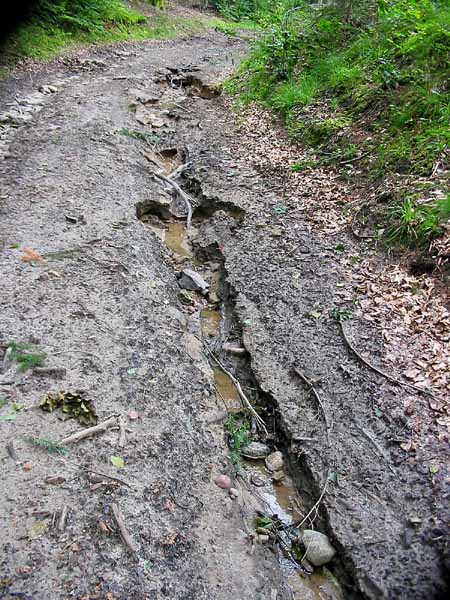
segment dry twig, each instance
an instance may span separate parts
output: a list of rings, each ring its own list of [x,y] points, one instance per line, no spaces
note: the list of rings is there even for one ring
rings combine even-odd
[[[324,417],[326,428],[327,442],[329,446],[329,435],[331,428],[331,423],[330,425],[328,414],[323,403],[318,391],[312,382],[295,366],[293,368],[295,372],[308,386],[314,395],[322,411]]]
[[[19,458],[16,452],[13,441],[10,441],[6,446],[10,458],[16,462],[16,464],[20,462]]]
[[[122,448],[125,447],[127,441],[124,418],[120,415],[117,419],[120,431],[119,436],[118,446]]]
[[[77,442],[88,437],[101,433],[105,432],[108,428],[118,425],[118,415],[113,415],[106,420],[92,427],[84,429],[69,436],[61,440],[60,443],[62,445],[66,445]]]
[[[60,461],[67,466],[74,467],[83,471],[87,473],[91,473],[99,476],[128,487],[131,489],[132,487],[130,484],[123,480],[106,474],[75,462],[67,459],[68,458],[60,458]]]
[[[68,513],[69,509],[68,505],[63,505],[58,522],[58,523],[57,527],[60,532],[63,532],[65,530]]]
[[[173,187],[175,191],[184,202],[187,210],[187,220],[186,227],[190,229],[192,218],[193,213],[192,204],[192,200],[181,188],[177,183],[170,178],[170,175],[166,176],[160,171],[154,173],[155,177],[163,181]]]
[[[323,413],[326,429],[327,445],[330,450],[330,440],[329,436],[331,428],[327,412],[320,396],[320,395],[312,382],[295,366],[293,366],[295,373],[307,384],[314,395]],[[312,523],[317,516],[319,507],[326,493],[329,482],[331,470],[328,468],[320,495],[318,499],[309,511],[297,526],[300,527],[308,520]],[[310,518],[313,513],[315,513],[314,517]]]
[[[122,515],[118,506],[116,503],[112,503],[111,508],[113,516],[119,530],[120,535],[123,541],[130,551],[135,554],[138,551],[132,539],[130,534],[127,529]]]
[[[206,343],[202,342],[208,353],[214,360],[221,369],[232,381],[236,388],[245,408],[252,414],[259,428],[262,429],[265,434],[268,435],[267,429],[263,420],[253,407],[250,402],[243,390],[238,380],[234,376],[222,363],[209,348]]]
[[[362,363],[375,372],[392,382],[398,385],[412,389],[420,393],[428,395],[436,399],[438,398],[432,393],[428,390],[400,380],[395,378],[387,373],[379,369],[375,366],[370,363],[359,353],[351,343],[345,331],[342,321],[338,321],[340,328],[341,332],[344,340],[350,349]]]

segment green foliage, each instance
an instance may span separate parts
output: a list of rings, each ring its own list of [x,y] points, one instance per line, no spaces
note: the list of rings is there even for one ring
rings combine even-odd
[[[240,450],[251,441],[250,425],[248,419],[240,417],[236,414],[230,412],[224,425],[229,437],[230,459],[233,464],[237,466],[240,462],[241,458]]]
[[[212,0],[211,4],[227,19],[238,22],[239,21],[252,20],[256,21],[264,16],[270,9],[271,2],[268,0]]]
[[[125,136],[141,141],[151,143],[155,143],[159,142],[159,136],[153,133],[149,133],[131,129],[125,127],[121,127],[117,132]]]
[[[41,367],[45,364],[46,354],[38,349],[36,346],[26,343],[20,343],[12,341],[8,343],[8,348],[10,351],[10,359],[20,364],[19,365],[19,370],[24,371],[31,368],[37,367]]]
[[[343,321],[349,320],[353,318],[353,314],[351,310],[347,308],[337,308],[337,307],[331,310],[331,316],[340,322],[345,322]]]
[[[14,63],[20,56],[27,56],[41,60],[50,58],[65,47],[95,42],[111,43],[115,41],[157,39],[171,39],[181,35],[191,34],[215,26],[223,21],[200,16],[191,18],[171,15],[161,11],[148,18],[133,9],[122,0],[39,0],[35,5],[27,21],[23,23],[5,40],[2,50],[9,63]],[[159,8],[163,7],[163,0],[150,0],[149,3]]]
[[[281,0],[266,6],[265,29],[235,77],[227,86],[228,91],[239,92],[243,102],[256,101],[279,113],[285,120],[289,134],[294,141],[313,148],[319,164],[335,164],[363,156],[358,165],[367,168],[371,180],[378,180],[389,173],[397,173],[429,176],[437,162],[446,163],[445,153],[450,145],[450,90],[448,75],[450,68],[450,2],[443,0],[334,0],[326,6],[316,6],[303,1]],[[394,225],[389,230],[390,240],[404,240],[421,245],[438,235],[445,212],[433,206],[427,208],[408,199],[390,212]],[[367,131],[367,139],[355,136],[354,132],[360,126]],[[309,163],[301,163],[295,169],[309,168]]]
[[[450,194],[449,196],[427,203],[418,203],[411,197],[407,197],[401,204],[394,207],[390,210],[390,218],[391,224],[387,231],[387,240],[391,243],[399,243],[414,246],[425,247],[435,238],[439,236],[442,231],[442,226],[450,217]]]
[[[48,453],[53,454],[66,455],[69,453],[69,449],[65,446],[57,442],[48,439],[42,438],[37,438],[28,436],[23,438],[26,441],[36,447],[46,450]]]
[[[34,10],[34,16],[45,23],[51,23],[56,27],[65,28],[69,30],[76,30],[80,29],[88,32],[103,31],[109,24],[122,25],[134,24],[145,21],[144,16],[128,8],[118,0],[40,0],[37,4]]]

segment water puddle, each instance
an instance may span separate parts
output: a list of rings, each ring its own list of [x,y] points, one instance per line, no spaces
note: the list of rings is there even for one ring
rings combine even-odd
[[[228,412],[242,412],[242,404],[237,390],[235,385],[229,376],[226,374],[218,367],[213,367],[213,373],[216,390],[220,400],[222,400],[226,406]]]
[[[201,325],[202,335],[210,337],[217,337],[220,335],[222,318],[222,313],[218,310],[205,309],[200,312]]]
[[[226,299],[221,298],[221,288],[223,291],[222,271],[220,263],[209,261],[199,264],[196,259],[183,221],[167,222],[165,228],[149,226],[174,254],[187,259],[192,265],[196,265],[210,284],[209,297],[209,306],[200,309],[200,325],[203,338],[213,350],[215,344],[219,347],[221,338],[229,339],[226,334],[227,324],[233,318],[228,315]],[[265,514],[272,517],[276,516],[287,526],[300,522],[307,509],[302,506],[301,499],[288,475],[282,481],[274,482],[271,475],[265,467],[264,461],[245,459],[244,466],[250,482],[253,476],[258,478],[263,485],[254,487],[253,491],[260,500]],[[344,600],[340,586],[330,571],[325,567],[317,568],[310,575],[279,549],[280,566],[291,588],[293,600]],[[211,365],[218,399],[223,403],[229,413],[242,413],[242,404],[235,382],[217,365]]]
[[[295,489],[292,480],[287,476],[282,482],[275,484],[272,480],[270,475],[266,469],[262,460],[245,460],[245,469],[250,475],[254,473],[263,478],[265,482],[264,486],[258,489],[258,495],[264,503],[268,514],[276,515],[287,525],[301,520],[303,511],[298,494]],[[293,595],[293,600],[345,600],[338,582],[326,567],[318,568],[310,575],[305,574],[296,569],[292,562],[280,553],[279,559],[281,568],[287,579]]]
[[[168,224],[164,237],[164,241],[168,248],[178,255],[185,257],[192,257],[192,251],[186,238],[185,222],[172,222]]]

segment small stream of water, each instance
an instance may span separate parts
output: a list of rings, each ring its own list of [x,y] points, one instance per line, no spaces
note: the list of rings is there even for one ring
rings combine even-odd
[[[249,460],[244,461],[244,467],[250,477],[252,473],[257,473],[260,479],[264,480],[264,485],[258,488],[258,493],[266,507],[267,512],[277,516],[286,524],[290,524],[301,519],[302,513],[301,499],[296,491],[292,481],[288,476],[279,483],[274,483],[262,460]],[[285,558],[280,552],[279,556],[280,566],[288,581],[291,588],[294,600],[344,600],[340,586],[330,571],[325,567],[315,569],[311,575],[305,575],[298,570],[289,559]],[[193,251],[187,239],[185,226],[183,222],[172,222],[167,224],[167,230],[151,226],[154,232],[166,245],[173,252],[180,257],[190,258],[193,264],[199,265],[194,259]],[[219,402],[224,403],[228,412],[242,412],[242,407],[240,397],[235,385],[231,378],[217,366],[212,366],[214,380]],[[200,311],[200,319],[202,335],[209,340],[220,337],[224,321],[222,306],[210,306]]]

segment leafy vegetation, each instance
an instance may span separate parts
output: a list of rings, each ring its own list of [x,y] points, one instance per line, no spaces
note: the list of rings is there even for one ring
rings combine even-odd
[[[425,204],[416,203],[413,198],[407,197],[402,204],[395,206],[391,209],[391,218],[392,224],[387,232],[388,238],[391,242],[400,242],[409,245],[424,247],[428,244],[430,240],[436,238],[441,234],[443,223],[447,222],[450,218],[450,194],[446,198],[438,199],[431,203]]]
[[[19,370],[24,371],[31,368],[37,367],[41,367],[45,364],[46,354],[38,349],[37,347],[31,344],[11,341],[8,345],[11,360],[19,363]]]
[[[450,91],[448,75],[450,66],[450,4],[445,0],[335,0],[325,6],[312,5],[302,0],[280,0],[274,3],[262,3],[264,15],[258,7],[252,17],[265,24],[265,30],[237,75],[229,84],[230,90],[239,92],[244,102],[256,101],[283,116],[292,139],[308,147],[321,164],[338,164],[356,160],[368,173],[371,181],[378,181],[389,173],[405,175],[429,177],[438,164],[445,164],[450,140]],[[439,234],[444,219],[448,219],[447,201],[432,202],[425,196],[416,201],[403,196],[399,205],[388,211],[388,240],[424,245]],[[293,169],[299,170],[314,167],[314,161],[307,160]],[[243,3],[230,0],[227,4],[230,12]],[[246,0],[245,5],[257,4]]]
[[[22,438],[26,441],[36,447],[46,450],[48,453],[53,454],[66,455],[69,453],[69,449],[65,446],[57,442],[47,439],[43,438],[39,438],[29,436]]]
[[[198,16],[190,18],[171,15],[162,10],[165,6],[164,0],[146,0],[147,4],[161,10],[152,12],[150,16],[146,16],[140,12],[145,10],[145,0],[125,3],[121,0],[38,0],[27,17],[17,29],[9,35],[2,48],[2,53],[11,63],[23,56],[39,59],[48,59],[65,47],[95,42],[102,42],[106,43],[125,40],[170,39],[182,34],[194,33],[210,27],[225,27],[226,23],[222,19]]]
[[[241,417],[235,413],[230,413],[227,418],[224,425],[226,431],[227,431],[229,440],[228,443],[230,450],[230,460],[235,465],[239,465],[241,458],[241,449],[251,441],[250,425],[248,419]]]

